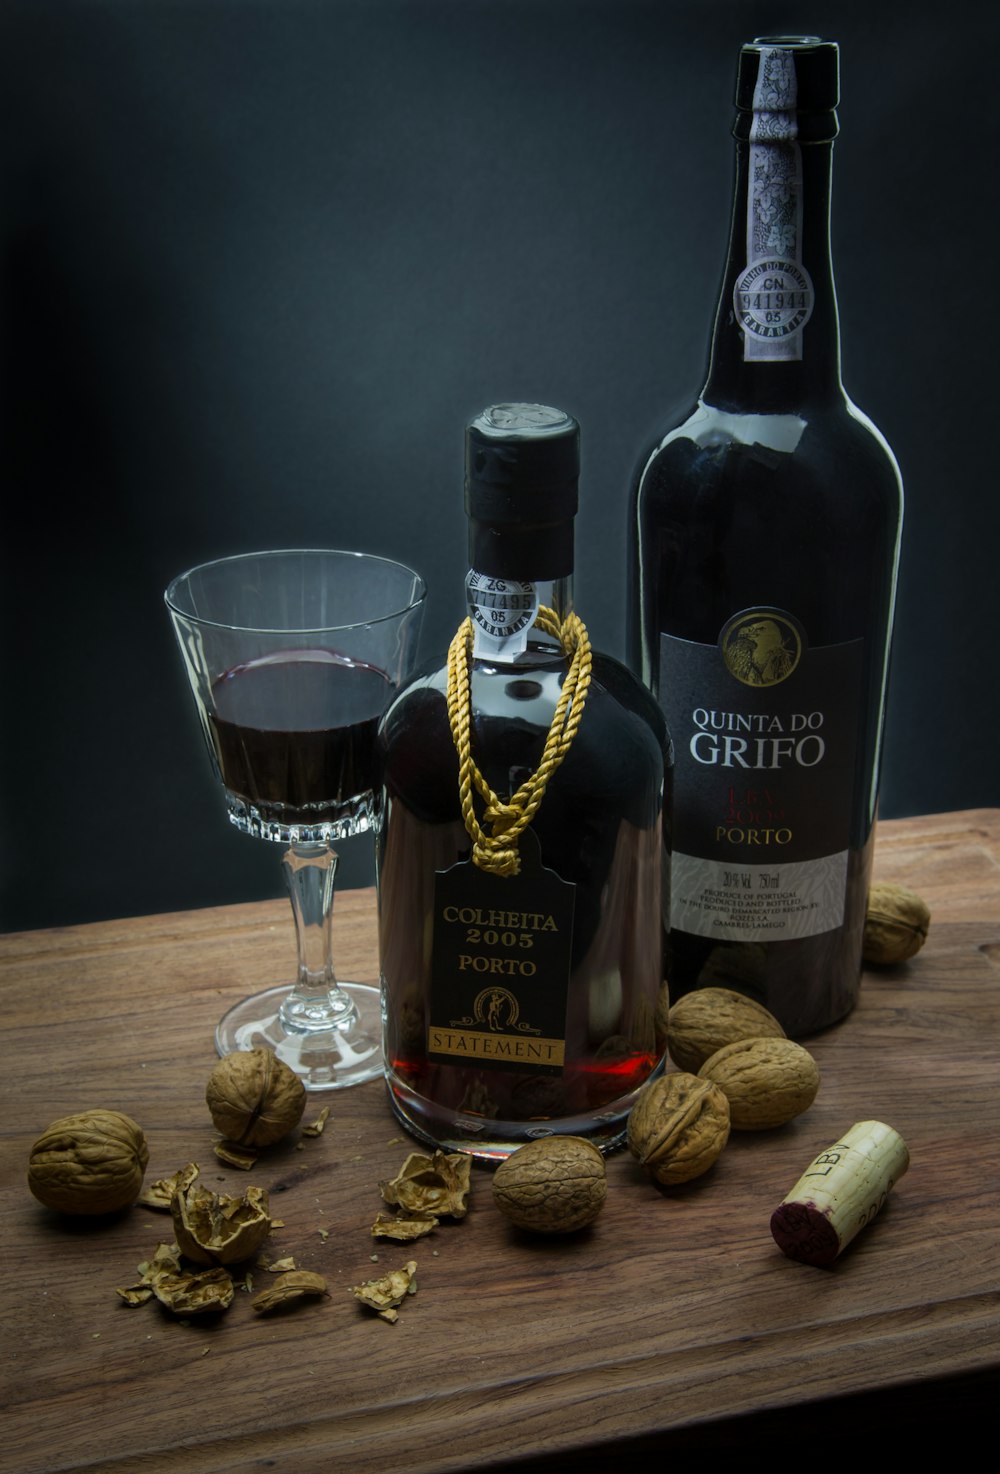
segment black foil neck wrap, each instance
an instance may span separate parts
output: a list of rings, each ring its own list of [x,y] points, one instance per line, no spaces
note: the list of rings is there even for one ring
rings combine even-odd
[[[810,36],[780,36],[759,37],[743,46],[740,55],[737,78],[735,104],[738,111],[733,127],[734,137],[744,140],[749,139],[754,118],[756,93],[762,59],[769,51],[779,50],[790,55],[794,68],[795,94],[793,108],[796,115],[797,141],[802,144],[828,142],[836,138],[839,128],[836,110],[839,100],[839,48],[836,42]],[[784,111],[777,105],[773,111]]]
[[[526,581],[556,580],[572,576],[574,559],[573,521],[578,505],[579,450],[580,432],[575,418],[549,406],[516,403],[492,406],[469,423],[466,434],[465,504],[469,522],[469,566],[484,574]]]

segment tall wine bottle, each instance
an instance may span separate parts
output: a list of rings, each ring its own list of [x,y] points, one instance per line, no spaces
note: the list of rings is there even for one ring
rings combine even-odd
[[[667,731],[655,699],[622,664],[591,651],[585,628],[573,610],[573,533],[579,459],[577,421],[547,406],[494,406],[470,423],[466,443],[466,505],[469,516],[468,620],[459,628],[445,665],[434,663],[398,694],[381,721],[378,742],[386,803],[377,844],[385,1074],[393,1108],[410,1131],[429,1143],[496,1161],[527,1140],[557,1132],[586,1136],[603,1150],[620,1141],[636,1092],[663,1065],[661,813]]]
[[[879,758],[902,509],[899,467],[881,434],[847,396],[841,383],[838,315],[829,245],[831,171],[839,82],[837,45],[817,38],[774,37],[744,45],[739,60],[734,131],[737,163],[731,239],[715,324],[707,383],[689,416],[658,437],[640,463],[633,501],[629,609],[630,659],[665,711],[674,751],[674,802],[670,813],[671,899],[667,973],[673,998],[705,985],[730,986],[763,1002],[793,1035],[808,1035],[846,1015],[857,1000],[877,801]]]

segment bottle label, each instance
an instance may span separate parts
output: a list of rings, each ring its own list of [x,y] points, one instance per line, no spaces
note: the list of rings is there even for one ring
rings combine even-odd
[[[797,86],[794,54],[785,48],[761,48],[751,129],[746,231],[747,267],[734,285],[734,310],[744,335],[745,361],[793,361],[802,359],[802,334],[814,307],[813,285],[801,258],[803,196],[801,154],[797,139]]]
[[[466,579],[467,601],[474,631],[473,654],[475,658],[512,659],[527,649],[528,633],[538,614],[539,599],[536,585],[532,582],[524,582],[489,576],[470,569]]]
[[[810,648],[803,628],[791,614],[774,607],[744,609],[726,623],[715,646],[660,636],[660,700],[670,729],[675,755],[671,874],[671,927],[721,941],[770,941],[809,937],[843,925],[864,642]]]
[[[427,1056],[438,1063],[556,1075],[562,1074],[566,1043],[566,1020],[576,888],[542,865],[537,839],[529,827],[520,838],[521,873],[501,878],[484,872],[467,860],[435,875]]]

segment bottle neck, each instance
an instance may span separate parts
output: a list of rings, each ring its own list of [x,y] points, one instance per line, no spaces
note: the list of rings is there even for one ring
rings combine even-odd
[[[840,370],[839,325],[830,248],[830,207],[833,141],[808,142],[781,140],[751,141],[746,115],[737,124],[737,170],[729,253],[716,317],[709,372],[702,398],[711,406],[731,412],[770,414],[795,413],[816,402],[844,399]]]

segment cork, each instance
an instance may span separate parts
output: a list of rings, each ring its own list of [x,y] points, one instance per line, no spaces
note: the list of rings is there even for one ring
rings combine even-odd
[[[909,1152],[904,1140],[891,1126],[872,1120],[857,1123],[812,1161],[771,1217],[771,1231],[776,1243],[789,1258],[820,1267],[832,1264],[860,1231],[878,1215],[894,1185],[909,1167]]]

